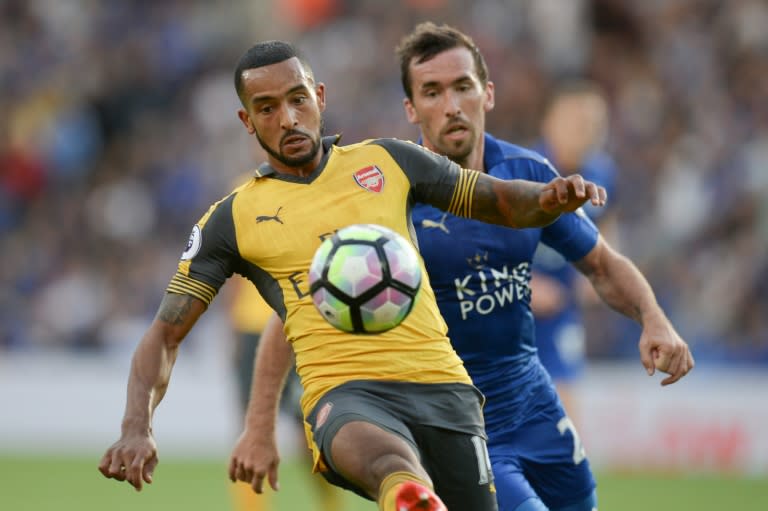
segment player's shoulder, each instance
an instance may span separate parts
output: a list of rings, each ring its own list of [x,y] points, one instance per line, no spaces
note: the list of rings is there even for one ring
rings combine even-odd
[[[231,217],[233,210],[233,204],[235,200],[239,198],[242,194],[246,194],[255,189],[261,178],[256,171],[255,173],[251,173],[247,176],[242,176],[235,181],[233,189],[210,204],[207,211],[203,217],[202,221],[207,221],[212,217]]]
[[[486,134],[486,148],[496,146],[496,150],[505,160],[529,160],[537,164],[546,165],[550,165],[549,161],[544,155],[537,151],[502,139],[496,138],[489,134]]]
[[[401,151],[425,151],[429,152],[429,150],[422,146],[412,141],[393,137],[384,137],[380,138],[373,138],[364,140],[358,144],[354,144],[346,147],[362,146],[363,147],[378,146],[390,151],[400,152]]]
[[[551,179],[557,172],[547,158],[538,151],[494,137],[486,132],[485,139],[486,165],[487,169],[494,169],[510,178],[545,180]]]
[[[334,151],[341,156],[358,151],[365,153],[369,151],[374,158],[381,156],[382,151],[395,161],[399,167],[411,177],[423,178],[429,174],[426,170],[439,168],[450,165],[450,160],[412,141],[396,138],[370,138],[355,144],[334,147]]]

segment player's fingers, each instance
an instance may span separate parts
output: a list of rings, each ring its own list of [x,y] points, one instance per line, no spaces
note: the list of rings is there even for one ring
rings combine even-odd
[[[233,456],[232,456],[230,460],[230,462],[228,472],[229,477],[232,482],[236,482],[237,480],[236,474],[238,463],[237,457]]]
[[[576,174],[576,175],[569,176],[568,180],[573,190],[575,197],[580,198],[586,197],[586,183],[581,175]]]
[[[263,474],[255,473],[251,480],[251,486],[256,493],[259,494],[263,493],[263,484],[264,476]]]
[[[666,378],[661,381],[661,386],[666,386],[672,384],[676,382],[683,377],[685,373],[677,372],[676,373],[668,375]]]
[[[663,380],[660,385],[665,386],[674,383],[683,377],[687,372],[687,358],[685,350],[681,350],[678,352],[674,353],[669,364],[668,369],[665,371],[670,375]]]
[[[655,373],[654,354],[654,350],[650,348],[644,348],[642,345],[640,348],[640,355],[641,363],[645,369],[648,375],[651,376]]]
[[[269,471],[268,475],[269,483],[272,489],[276,491],[279,490],[278,471],[276,466],[272,466]]]
[[[605,204],[605,189],[589,181],[586,185],[586,196],[591,202],[595,206],[601,206]]]
[[[684,350],[680,349],[672,353],[670,357],[670,361],[667,372],[672,375],[678,374],[682,370],[684,369],[684,365],[687,361]]]
[[[683,368],[671,374],[664,379],[661,383],[662,386],[666,386],[674,383],[678,381],[687,374],[687,370]]]
[[[255,471],[247,467],[244,463],[240,463],[236,472],[236,476],[238,480],[246,482],[251,482],[255,474]]]
[[[559,199],[556,187],[551,185],[544,189],[541,193],[539,199],[539,203],[542,208],[546,211],[550,211],[558,208],[559,203]]]
[[[112,477],[109,469],[111,462],[111,453],[109,450],[101,459],[98,466],[98,469],[105,477],[110,478]]]
[[[113,478],[119,481],[123,481],[126,479],[126,475],[127,467],[122,461],[119,456],[113,456],[110,464],[108,468],[109,477]]]
[[[654,352],[654,365],[656,369],[669,374],[670,365],[672,361],[671,357],[669,353],[663,350],[655,349]]]
[[[607,196],[607,192],[606,188],[602,186],[598,186],[598,193],[600,204],[601,205],[605,205],[607,201],[608,197]]]
[[[131,464],[127,467],[126,474],[126,479],[137,491],[141,491],[143,486],[143,471],[145,463],[144,459],[140,456],[136,456]]]
[[[151,484],[153,480],[153,474],[156,467],[159,461],[157,457],[154,457],[146,463],[144,467],[143,474],[143,479],[146,483]]]

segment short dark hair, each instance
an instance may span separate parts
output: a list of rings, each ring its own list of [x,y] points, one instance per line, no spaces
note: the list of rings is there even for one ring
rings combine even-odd
[[[476,74],[484,86],[488,81],[488,68],[483,56],[472,38],[455,28],[446,24],[438,26],[432,22],[424,22],[417,25],[412,32],[402,38],[395,51],[400,61],[401,77],[402,86],[408,99],[412,99],[413,93],[411,84],[410,63],[414,58],[418,64],[427,61],[445,51],[458,47],[466,47],[470,52],[474,60]]]
[[[234,78],[234,84],[238,96],[241,96],[243,86],[242,77],[244,71],[268,65],[279,63],[294,57],[298,58],[309,75],[312,76],[311,68],[299,49],[292,44],[287,42],[276,40],[270,40],[262,42],[256,44],[247,50],[240,58],[235,69]]]

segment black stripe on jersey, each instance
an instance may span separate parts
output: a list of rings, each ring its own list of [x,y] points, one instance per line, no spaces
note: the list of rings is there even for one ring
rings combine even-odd
[[[257,266],[246,261],[241,261],[242,266],[239,271],[240,274],[254,284],[265,301],[280,317],[284,322],[286,318],[286,311],[283,292],[278,282],[268,272]]]
[[[233,215],[233,199],[237,195],[233,193],[215,205],[214,209],[201,225],[201,249],[189,263],[187,276],[196,281],[204,283],[218,290],[231,275],[236,272],[241,259],[239,252]]]

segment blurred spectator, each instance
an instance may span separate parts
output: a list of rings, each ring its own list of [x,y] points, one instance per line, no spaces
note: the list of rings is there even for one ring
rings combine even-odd
[[[579,401],[577,381],[582,377],[586,359],[587,341],[582,308],[587,301],[596,306],[602,301],[586,278],[558,252],[540,242],[533,260],[531,307],[536,319],[536,343],[540,360],[552,378],[564,407],[573,421],[580,425]],[[541,124],[541,139],[534,148],[549,160],[562,175],[580,174],[605,188],[610,200],[604,209],[587,205],[581,209],[599,226],[601,236],[615,248],[620,249],[615,239],[615,210],[622,201],[615,194],[615,184],[618,172],[612,157],[603,150],[609,129],[609,110],[602,90],[592,81],[575,80],[562,83],[547,102]]]

